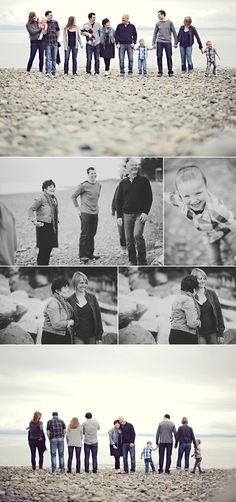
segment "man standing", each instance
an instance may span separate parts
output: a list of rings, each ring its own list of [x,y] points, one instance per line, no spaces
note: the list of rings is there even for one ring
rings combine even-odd
[[[85,472],[89,473],[89,463],[90,451],[92,455],[92,465],[93,473],[96,473],[98,468],[97,463],[98,443],[97,432],[100,428],[100,426],[96,419],[92,419],[92,413],[88,412],[85,415],[86,421],[83,422],[82,425],[84,437],[84,453],[85,457],[84,460]]]
[[[158,76],[161,77],[163,73],[163,64],[162,60],[163,56],[163,50],[165,50],[167,62],[168,72],[170,78],[173,74],[172,53],[172,44],[171,39],[172,33],[174,38],[174,47],[177,48],[178,43],[178,39],[176,31],[174,25],[172,21],[166,19],[166,12],[163,10],[158,11],[158,16],[159,20],[156,24],[154,31],[152,43],[154,49],[156,47],[157,58],[158,72]]]
[[[165,413],[163,421],[159,423],[158,428],[156,434],[156,444],[159,449],[159,473],[163,473],[164,456],[166,450],[166,465],[165,470],[166,474],[170,474],[171,457],[172,453],[173,445],[173,436],[176,440],[176,428],[173,422],[170,421],[170,415]]]
[[[51,76],[56,76],[56,65],[58,46],[58,40],[60,33],[60,29],[57,21],[53,20],[53,16],[52,11],[45,11],[45,16],[47,19],[47,33],[43,36],[43,40],[45,44],[45,49],[46,63],[45,61],[46,75],[48,76],[53,75]]]
[[[120,182],[117,195],[117,223],[122,226],[122,216],[123,214],[124,227],[126,242],[130,265],[146,265],[146,247],[143,235],[145,223],[147,221],[149,212],[152,204],[152,189],[149,181],[145,176],[141,176],[138,174],[139,168],[137,159],[131,157],[126,166],[127,177]],[[137,247],[137,253],[136,255],[135,243]]]
[[[129,15],[125,13],[122,17],[122,23],[118,24],[115,33],[115,41],[116,45],[119,50],[119,52],[120,76],[124,76],[125,72],[124,61],[125,57],[125,53],[127,52],[128,58],[128,75],[133,75],[133,50],[137,41],[137,32],[135,26],[129,22]]]
[[[94,61],[95,75],[99,75],[100,67],[100,32],[101,26],[96,20],[96,14],[92,12],[88,14],[88,23],[85,23],[80,33],[86,37],[86,74],[91,76],[91,71],[92,57],[94,54]]]
[[[94,256],[94,238],[97,230],[98,220],[98,200],[100,195],[101,187],[100,183],[97,180],[97,175],[94,167],[89,167],[87,170],[88,180],[80,184],[72,195],[72,199],[80,217],[81,223],[81,230],[79,244],[79,255],[81,264],[86,264],[90,259],[93,260],[99,259],[99,256]],[[79,206],[77,199],[80,195],[80,204]]]
[[[120,416],[118,419],[120,423],[121,427],[122,439],[122,452],[123,456],[124,472],[128,474],[129,470],[128,461],[128,452],[130,453],[131,465],[131,472],[135,472],[136,463],[135,462],[135,438],[136,436],[134,428],[132,424],[125,421],[124,417]]]
[[[52,474],[54,474],[56,470],[56,454],[58,449],[59,462],[59,466],[61,473],[65,473],[64,460],[64,438],[66,431],[66,427],[64,421],[58,418],[58,413],[53,411],[52,415],[52,419],[48,421],[47,426],[47,434],[50,442],[51,464]]]

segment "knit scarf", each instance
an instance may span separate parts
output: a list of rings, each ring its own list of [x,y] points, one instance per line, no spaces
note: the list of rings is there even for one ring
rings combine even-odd
[[[67,300],[62,297],[63,296],[55,292],[53,295],[57,300],[60,304],[62,308],[66,311],[68,319],[71,319],[73,316],[73,309],[72,307]]]
[[[55,233],[57,232],[58,214],[58,204],[57,199],[54,195],[50,195],[44,191],[44,195],[50,207],[52,220],[54,234]]]

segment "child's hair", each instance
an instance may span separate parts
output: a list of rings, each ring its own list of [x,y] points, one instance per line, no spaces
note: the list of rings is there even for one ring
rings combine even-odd
[[[142,37],[139,41],[139,43],[145,43],[145,41]]]
[[[189,181],[189,180],[202,178],[204,182],[204,183],[207,187],[207,180],[205,175],[202,170],[198,166],[194,165],[189,165],[191,166],[186,166],[182,167],[177,171],[175,179],[175,186],[178,191],[178,182],[183,181]]]
[[[147,445],[152,445],[152,442],[151,441],[147,441]]]
[[[212,44],[212,41],[208,40],[207,42],[206,40],[206,45],[211,44]]]
[[[196,443],[201,444],[201,440],[200,439],[196,439]]]

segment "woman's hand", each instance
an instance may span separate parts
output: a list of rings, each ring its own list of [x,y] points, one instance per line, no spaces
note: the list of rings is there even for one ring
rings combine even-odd
[[[73,326],[74,326],[74,320],[69,320],[68,323],[68,327]]]
[[[117,449],[117,446],[115,445],[112,446],[114,447],[112,448]]]
[[[44,223],[43,222],[35,221],[34,224],[36,227],[43,227],[44,225]]]

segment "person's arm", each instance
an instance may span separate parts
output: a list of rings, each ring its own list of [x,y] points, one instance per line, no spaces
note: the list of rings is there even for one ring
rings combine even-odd
[[[111,204],[112,212],[112,216],[116,216],[115,215],[117,208],[117,196],[119,185],[118,185],[115,190],[114,195],[112,201],[112,206]]]
[[[118,187],[116,203],[117,203],[117,220],[119,220],[118,223],[122,225],[123,206],[123,182],[120,182],[119,186]]]
[[[156,444],[158,447],[158,443],[160,434],[160,428],[159,424],[157,429],[156,436]]]
[[[192,427],[191,429],[191,441],[193,442],[195,449],[196,447],[196,441],[194,433]]]
[[[100,425],[97,421],[97,430],[100,430]]]
[[[97,325],[96,339],[98,340],[102,340],[103,328],[101,314],[100,308],[96,297],[94,294],[94,302],[96,315]]]
[[[82,41],[81,40],[79,28],[77,28],[77,31],[76,29],[78,44],[79,44],[81,49],[83,48]]]
[[[133,44],[135,45],[137,42],[137,31],[135,26],[133,24]]]
[[[157,34],[159,30],[158,24],[156,24],[153,35],[152,42],[152,46],[155,47],[156,45]]]
[[[28,32],[33,35],[37,33],[41,33],[42,30],[43,29],[38,26],[35,26],[31,24],[27,23],[26,26]]]
[[[52,299],[47,306],[46,309],[51,324],[54,329],[60,329],[69,327],[73,321],[67,320],[65,319],[61,319],[61,310],[58,301],[54,299]]]
[[[174,47],[176,48],[178,45],[178,38],[175,27],[173,22],[171,22],[170,28],[174,38]]]
[[[215,50],[215,54],[216,54],[219,60],[220,60],[220,57],[216,50],[217,49],[213,49]]]
[[[67,50],[68,48],[68,32],[67,28],[64,28],[63,33],[63,41],[64,49]]]
[[[30,207],[28,211],[29,220],[30,218],[33,222],[34,221],[36,220],[34,212],[35,213],[40,206],[41,208],[42,202],[42,197],[37,197],[34,201],[32,205]]]
[[[130,445],[131,447],[131,445],[134,446],[135,440],[136,435],[135,432],[134,428],[132,424],[130,424],[130,439],[131,437]]]
[[[59,39],[60,33],[60,28],[58,22],[56,22],[56,27],[57,41]]]
[[[195,329],[198,327],[200,327],[201,323],[199,319],[197,309],[194,302],[193,298],[189,297],[187,297],[183,304],[183,309],[185,313],[186,318],[186,322],[187,326],[193,329]]]
[[[82,184],[78,185],[78,186],[75,191],[72,195],[72,199],[74,206],[78,209],[76,210],[80,209],[80,206],[77,200],[78,197],[82,195],[83,192],[84,194],[84,189],[83,184]]]
[[[176,433],[175,440],[175,448],[177,448],[179,441],[180,428],[179,427]]]
[[[195,27],[193,29],[193,36],[195,36],[200,50],[202,51],[203,47],[200,37]]]
[[[182,28],[181,26],[178,32],[177,39],[178,37],[178,43],[180,43],[181,39]]]
[[[215,306],[217,315],[218,325],[218,332],[219,336],[222,336],[224,331],[225,331],[225,327],[224,320],[220,303],[217,295],[214,290],[213,292],[212,290],[213,295],[213,299]]]
[[[153,199],[153,197],[151,185],[149,180],[147,179],[149,178],[145,178],[146,182],[145,189],[145,203],[143,208],[143,212],[147,214],[149,213],[152,205]]]
[[[120,27],[118,24],[117,27],[115,31],[115,44],[118,45],[119,45],[119,37]]]
[[[176,441],[177,433],[176,428],[174,424],[173,429],[173,434]]]

